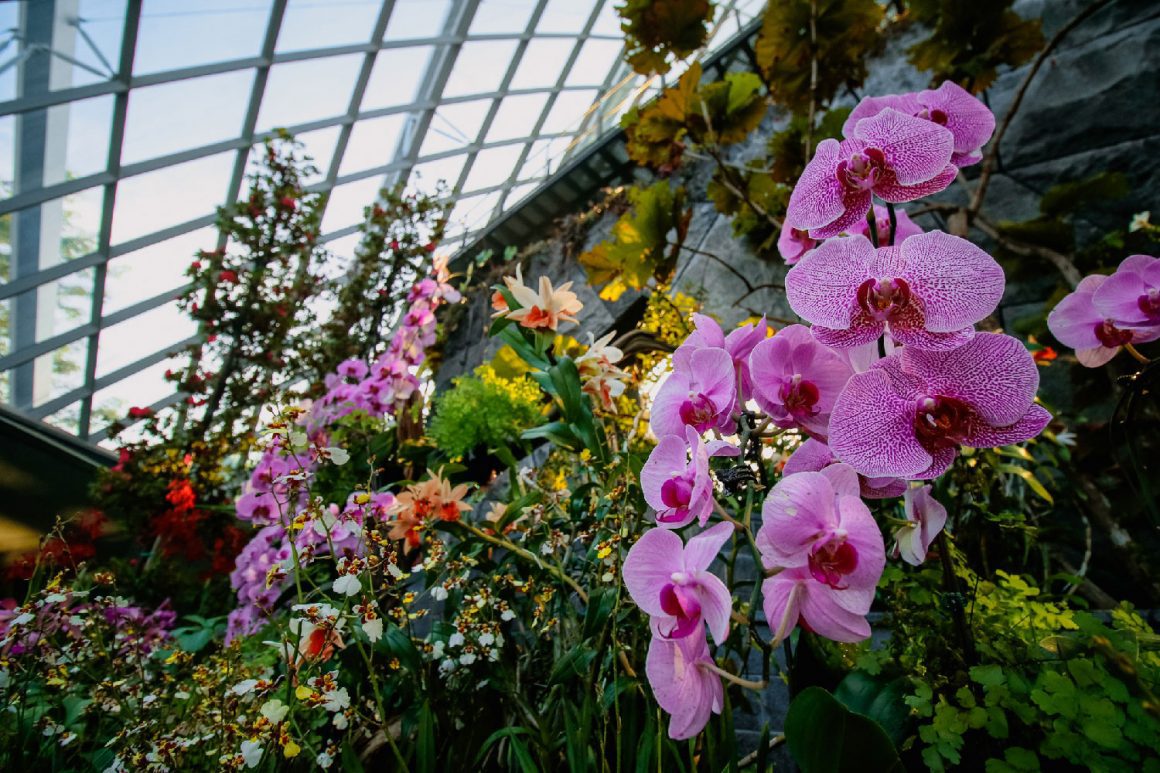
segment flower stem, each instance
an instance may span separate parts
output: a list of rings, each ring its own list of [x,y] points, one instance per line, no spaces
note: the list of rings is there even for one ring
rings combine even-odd
[[[1123,346],[1128,353],[1136,360],[1145,365],[1150,364],[1151,360],[1138,351],[1131,343],[1125,343]]]
[[[876,249],[879,245],[878,232],[875,212],[873,204],[872,202],[866,216],[871,242]]]
[[[529,551],[516,545],[509,541],[500,537],[490,535],[464,521],[458,521],[459,526],[481,539],[504,549],[533,563],[538,567],[548,571],[575,591],[583,603],[588,604],[588,595],[582,587],[572,578],[557,567],[541,560]]]
[[[888,245],[892,247],[895,246],[897,230],[897,217],[894,204],[887,201],[886,205],[889,217],[889,228],[890,226]]]
[[[758,691],[764,690],[767,686],[767,682],[748,680],[735,675],[713,663],[703,661],[699,663],[701,667],[715,673],[725,680],[746,689]]]
[[[973,665],[976,661],[975,647],[965,612],[962,594],[959,589],[958,578],[954,568],[945,530],[938,534],[939,555],[943,570],[943,587],[950,605],[958,637],[963,648],[964,658],[969,665]]]

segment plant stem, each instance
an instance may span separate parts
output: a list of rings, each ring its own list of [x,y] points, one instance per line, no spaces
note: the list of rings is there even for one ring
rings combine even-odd
[[[940,532],[937,538],[940,558],[943,570],[943,582],[944,590],[948,597],[958,637],[963,648],[964,658],[968,665],[973,665],[977,660],[975,647],[966,616],[957,575],[955,572],[945,531]]]
[[[1125,350],[1136,360],[1145,365],[1150,364],[1151,360],[1138,351],[1131,343],[1125,343],[1124,346]]]
[[[887,201],[886,205],[889,217],[889,235],[888,246],[895,247],[897,232],[897,216],[894,204]]]
[[[872,202],[867,214],[867,222],[870,233],[870,237],[872,244],[876,249],[879,245],[878,232],[875,212],[873,204]]]
[[[737,685],[743,688],[758,691],[764,690],[767,686],[766,681],[759,681],[747,680],[735,675],[728,671],[719,667],[714,663],[702,662],[698,664],[704,669],[711,671],[730,683]]]

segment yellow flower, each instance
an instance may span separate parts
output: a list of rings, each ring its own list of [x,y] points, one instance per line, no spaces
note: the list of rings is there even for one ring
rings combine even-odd
[[[283,754],[285,758],[292,758],[297,756],[301,752],[301,748],[293,739],[287,741],[283,748]]]

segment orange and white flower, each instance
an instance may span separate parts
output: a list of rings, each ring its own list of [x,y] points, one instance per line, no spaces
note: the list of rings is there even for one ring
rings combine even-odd
[[[589,333],[589,348],[575,360],[582,382],[582,391],[593,396],[601,407],[607,411],[615,411],[615,399],[624,393],[626,385],[621,379],[629,377],[627,373],[615,366],[625,356],[621,350],[610,343],[615,335],[614,331],[597,340]]]
[[[576,315],[584,308],[575,293],[570,290],[573,282],[567,282],[555,289],[547,276],[540,276],[538,293],[524,285],[518,270],[515,278],[505,277],[504,280],[510,293],[521,308],[508,310],[506,299],[499,292],[492,300],[497,313],[493,316],[502,316],[517,322],[522,326],[532,329],[547,329],[556,331],[561,323],[577,322]]]

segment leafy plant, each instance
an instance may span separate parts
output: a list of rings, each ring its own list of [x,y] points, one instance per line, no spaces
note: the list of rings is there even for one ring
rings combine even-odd
[[[645,75],[668,73],[671,67],[670,56],[683,59],[704,45],[708,35],[708,26],[714,16],[714,7],[710,0],[625,0],[624,4],[615,7],[622,20],[621,28],[626,38],[626,59],[636,72]]]
[[[491,448],[512,444],[523,432],[543,422],[539,389],[530,379],[520,376],[509,378],[499,377],[489,365],[476,368],[475,375],[459,377],[453,380],[453,387],[435,398],[432,417],[427,433],[453,460],[462,457],[479,445]]]

